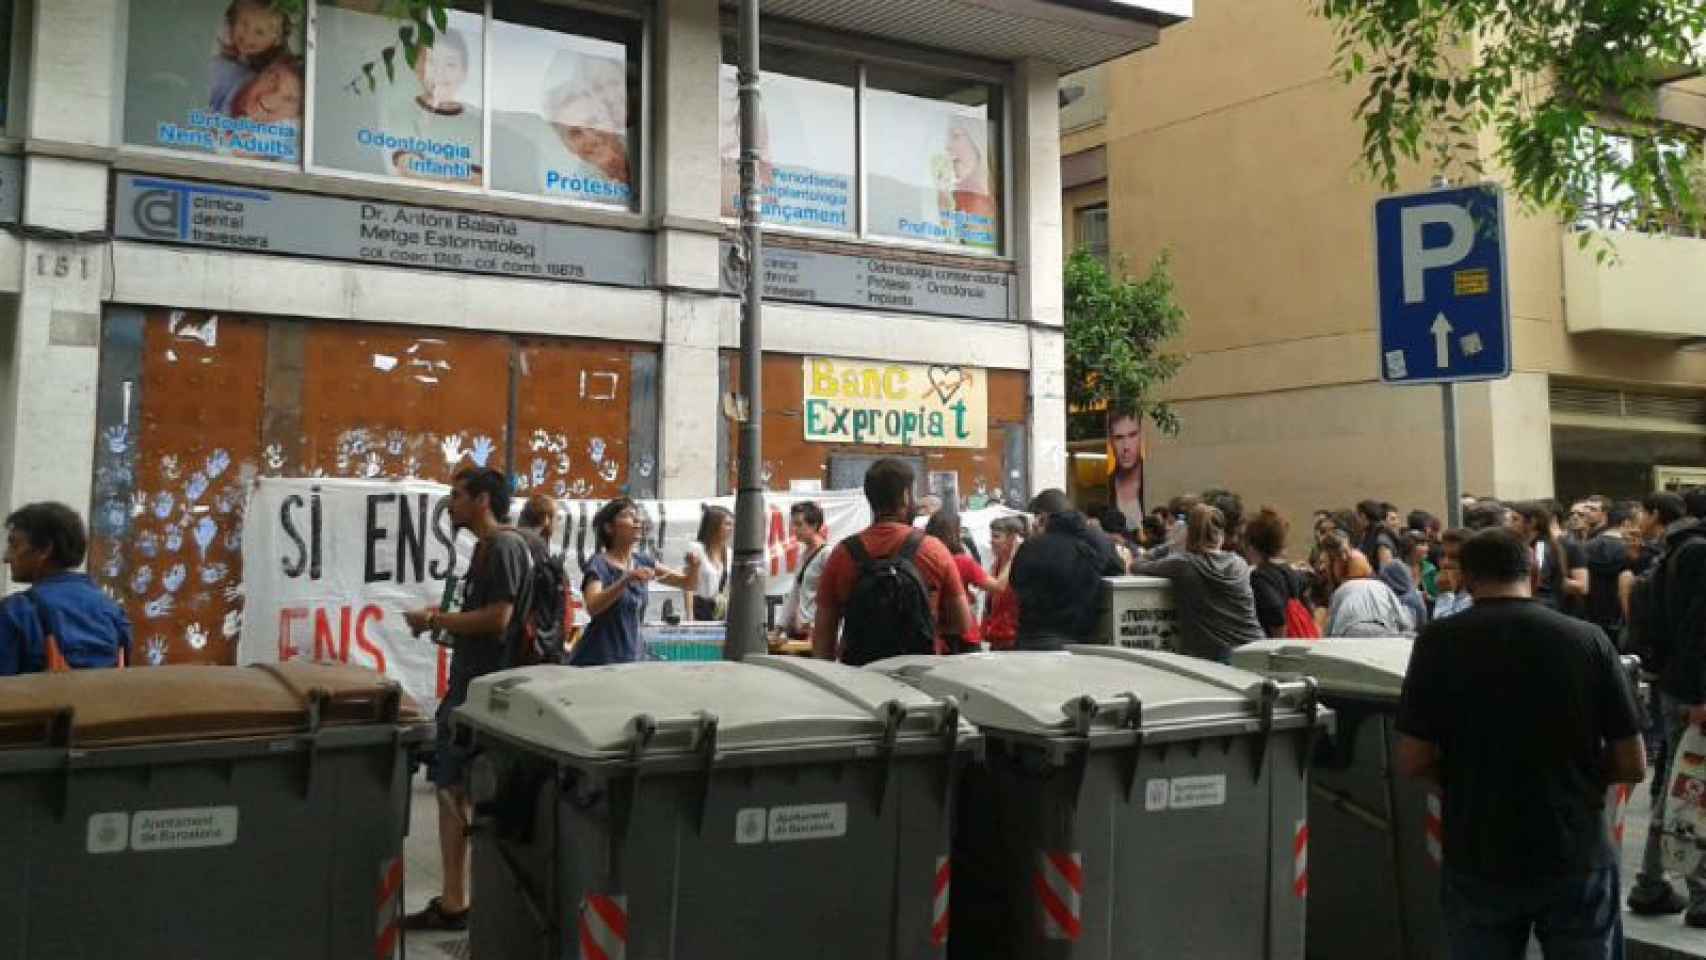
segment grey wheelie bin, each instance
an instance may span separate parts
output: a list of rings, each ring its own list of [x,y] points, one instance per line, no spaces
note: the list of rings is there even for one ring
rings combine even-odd
[[[9,960],[252,958],[348,960],[352,956],[389,958],[399,939],[403,843],[408,809],[407,747],[428,737],[432,727],[396,685],[362,668],[288,663],[253,667],[186,666],[82,671],[0,679],[0,889],[0,956]]]
[[[1413,643],[1409,638],[1380,639],[1272,640],[1247,645],[1232,652],[1232,663],[1283,681],[1306,675],[1316,681],[1322,701],[1338,715],[1336,733],[1318,745],[1313,762],[1309,819],[1313,857],[1308,905],[1308,954],[1311,960],[1362,960],[1371,956],[1402,960],[1443,960],[1447,955],[1439,893],[1443,846],[1441,795],[1434,785],[1398,776],[1394,768],[1395,720]],[[1627,791],[1613,787],[1607,798],[1608,827],[1618,829]],[[1623,659],[1633,684],[1636,658]]]
[[[470,783],[476,805],[472,955],[493,958],[681,957],[702,960],[790,956],[834,960],[940,957],[946,939],[950,793],[980,741],[953,704],[866,670],[792,657],[753,657],[741,662],[660,662],[590,668],[536,667],[500,672],[477,680],[456,719],[476,746]]]
[[[1398,776],[1393,766],[1394,720],[1413,641],[1400,639],[1276,640],[1246,645],[1232,652],[1232,664],[1280,679],[1306,675],[1316,679],[1323,702],[1336,711],[1337,731],[1317,747],[1311,782],[1310,822],[1313,863],[1308,904],[1308,954],[1311,960],[1360,960],[1374,956],[1405,960],[1443,960],[1446,954],[1439,897],[1441,845],[1439,794],[1431,785]]]
[[[871,666],[939,696],[954,696],[985,738],[985,763],[969,772],[962,788],[954,852],[952,957],[982,960],[1140,960],[1300,958],[1303,950],[1306,873],[1305,772],[1312,738],[1331,716],[1316,709],[1309,682],[1282,684],[1223,665],[1167,653],[1076,645],[1061,653],[1010,652],[967,656],[895,658]]]

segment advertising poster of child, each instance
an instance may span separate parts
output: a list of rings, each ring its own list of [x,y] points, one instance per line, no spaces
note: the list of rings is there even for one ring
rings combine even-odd
[[[638,105],[631,103],[628,52],[624,44],[501,21],[494,24],[492,187],[500,190],[630,207],[634,201],[631,127]]]
[[[855,179],[855,92],[850,86],[766,72],[762,77],[761,120],[758,133],[761,160],[759,172],[763,222],[772,225],[852,233],[856,224],[852,186]],[[738,167],[740,149],[738,75],[735,66],[724,64],[720,76],[720,147],[722,171],[722,216],[738,217],[740,185]]]
[[[302,55],[304,26],[269,0],[132,0],[128,38],[124,130],[127,143],[296,164],[300,163],[301,126],[305,85]]]
[[[371,86],[362,66],[375,61],[382,49],[397,42],[397,21],[382,14],[379,0],[319,4],[314,164],[341,170],[437,183],[480,184],[483,176],[483,16],[458,9],[448,12],[448,29],[436,35],[433,46],[420,49],[412,70],[398,53],[395,79],[388,79],[381,64],[374,64],[375,83]]]
[[[875,89],[867,91],[867,113],[871,130],[868,150],[871,232],[898,238],[995,250],[1000,240],[998,157],[991,156],[989,106],[971,106]]]

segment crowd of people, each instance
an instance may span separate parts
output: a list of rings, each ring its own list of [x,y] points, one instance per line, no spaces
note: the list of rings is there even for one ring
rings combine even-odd
[[[1286,519],[1267,506],[1247,515],[1242,498],[1226,489],[1176,498],[1129,530],[1119,509],[1080,512],[1060,489],[1039,492],[1025,513],[993,522],[986,565],[952,505],[917,497],[914,469],[901,459],[873,463],[863,482],[872,525],[830,545],[818,503],[793,503],[790,528],[803,556],[773,629],[772,644],[808,640],[812,655],[856,665],[904,654],[1057,649],[1094,639],[1102,613],[1102,577],[1124,574],[1163,577],[1172,583],[1181,652],[1224,663],[1238,646],[1266,638],[1420,636],[1399,715],[1401,770],[1441,781],[1521,775],[1588,812],[1605,779],[1640,782],[1648,752],[1657,758],[1652,831],[1628,906],[1645,914],[1685,913],[1688,924],[1706,927],[1706,865],[1686,876],[1686,897],[1666,882],[1661,848],[1666,758],[1689,726],[1706,720],[1706,488],[1621,502],[1594,495],[1569,504],[1464,498],[1460,529],[1377,500],[1315,512],[1308,541],[1294,545]],[[631,499],[609,501],[592,519],[598,550],[582,568],[578,585],[590,620],[572,645],[564,644],[569,575],[550,551],[558,512],[548,497],[529,499],[511,524],[511,484],[494,469],[465,469],[454,478],[448,504],[451,521],[477,540],[455,607],[407,611],[408,626],[451,647],[452,657],[430,777],[439,787],[444,892],[407,921],[415,929],[460,929],[468,915],[466,755],[447,722],[477,675],[520,663],[615,664],[647,659],[642,632],[655,583],[678,589],[689,616],[712,621],[726,615],[734,522],[727,509],[708,508],[679,569],[664,566],[647,550],[646,517]],[[32,587],[0,604],[0,675],[124,665],[131,631],[121,609],[80,572],[88,537],[78,514],[60,504],[31,504],[6,518],[12,580]],[[1523,870],[1554,839],[1485,843],[1466,833],[1468,821],[1501,822],[1500,799],[1455,787],[1447,792],[1446,847],[1468,871],[1447,876],[1447,901],[1492,903],[1500,869]],[[1642,745],[1630,749],[1633,704],[1614,683],[1616,651],[1639,653],[1655,691]],[[1549,766],[1523,760],[1539,743],[1560,743],[1553,725],[1581,722],[1583,754]],[[1600,845],[1570,854],[1600,897],[1618,887]],[[1530,695],[1544,723],[1492,723]],[[1505,682],[1478,685],[1455,679],[1509,668]],[[1553,898],[1582,908],[1580,889]],[[1527,819],[1505,823],[1517,837]],[[1589,700],[1599,719],[1581,720]]]

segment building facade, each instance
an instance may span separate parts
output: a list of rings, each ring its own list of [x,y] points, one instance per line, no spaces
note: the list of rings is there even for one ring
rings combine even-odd
[[[718,399],[731,390],[740,316],[731,273],[736,181],[733,13],[715,0],[481,1],[455,3],[430,49],[409,65],[377,0],[14,0],[0,5],[9,21],[0,200],[0,494],[7,505],[52,498],[88,508],[94,540],[89,569],[179,661],[229,659],[230,618],[241,603],[241,541],[246,488],[258,476],[443,479],[468,462],[505,469],[521,489],[572,498],[713,496],[732,487],[732,428]],[[968,496],[1005,500],[1057,482],[1063,468],[1057,76],[1144,47],[1189,11],[1175,2],[765,2],[764,50],[765,382],[766,474],[775,489],[844,486],[871,458],[899,448]]]
[[[1332,75],[1333,31],[1304,5],[1257,0],[1205,4],[1157,50],[1065,79],[1081,105],[1063,110],[1063,241],[1069,248],[1106,235],[1113,258],[1137,274],[1163,249],[1171,249],[1179,299],[1191,316],[1178,346],[1191,361],[1167,390],[1185,424],[1179,437],[1152,439],[1148,475],[1151,499],[1223,485],[1283,510],[1297,530],[1313,508],[1346,505],[1370,496],[1440,513],[1445,506],[1442,398],[1438,387],[1390,387],[1379,383],[1371,211],[1382,190],[1358,168],[1362,129],[1352,115],[1362,92]],[[1507,203],[1514,374],[1507,380],[1459,387],[1463,488],[1482,496],[1571,498],[1594,492],[1630,497],[1667,483],[1700,482],[1706,451],[1706,239],[1625,232],[1613,221],[1566,226]],[[1685,78],[1654,89],[1666,114],[1706,127],[1706,84]],[[1598,262],[1599,243],[1579,244],[1580,229],[1599,229],[1612,240],[1618,262]],[[1436,171],[1418,168],[1407,173],[1403,189],[1426,189]],[[1199,65],[1211,57],[1218,67],[1206,77]]]

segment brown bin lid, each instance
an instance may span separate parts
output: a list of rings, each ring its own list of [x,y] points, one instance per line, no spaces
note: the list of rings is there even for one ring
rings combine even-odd
[[[308,729],[311,701],[320,701],[321,725],[422,722],[421,710],[393,682],[366,668],[303,661],[242,667],[193,665],[89,670],[0,678],[0,748],[42,746],[64,736],[63,725],[69,721],[69,742],[81,746],[104,746],[150,742],[228,738],[298,732]]]

